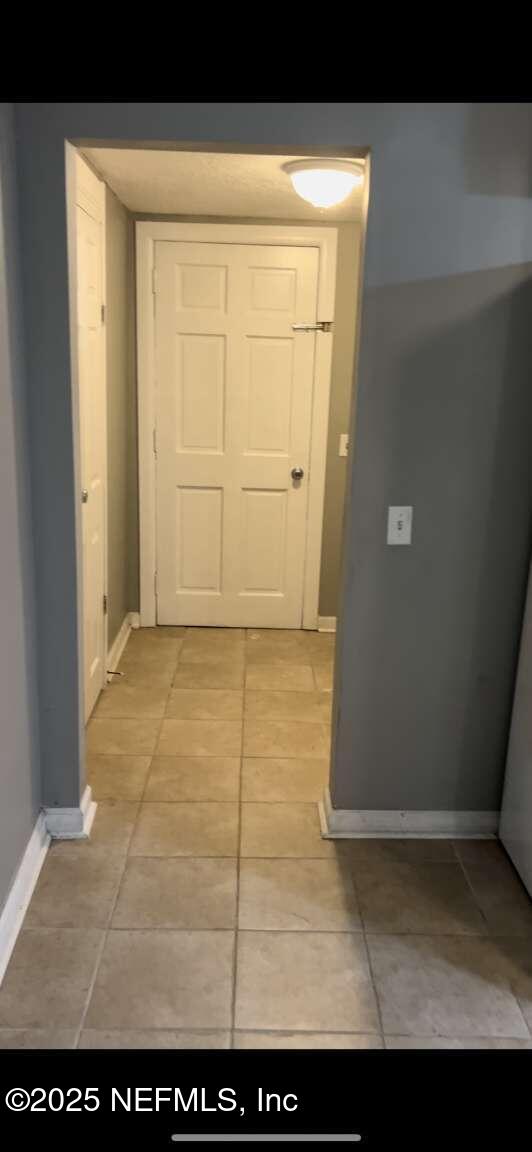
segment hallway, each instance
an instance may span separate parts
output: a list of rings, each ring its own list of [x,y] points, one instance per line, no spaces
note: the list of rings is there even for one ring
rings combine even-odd
[[[328,778],[334,636],[309,632],[160,628],[133,631],[120,665],[121,676],[102,694],[88,729],[88,779],[99,806],[90,842],[56,842],[49,852],[0,992],[0,1047],[311,1047],[532,1047],[532,905],[503,852],[495,842],[429,840],[332,842],[321,839],[317,806]]]

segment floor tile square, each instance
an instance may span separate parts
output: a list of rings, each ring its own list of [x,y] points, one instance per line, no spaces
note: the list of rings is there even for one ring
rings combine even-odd
[[[168,693],[166,685],[142,686],[129,684],[127,680],[117,679],[101,692],[94,714],[95,718],[101,719],[110,718],[131,718],[135,719],[154,718],[161,718],[164,714]]]
[[[253,720],[246,717],[244,720],[243,755],[247,757],[269,757],[280,758],[287,757],[328,758],[330,753],[330,731],[327,725],[322,723],[302,723],[294,721]]]
[[[186,803],[142,803],[130,848],[130,855],[135,856],[195,856],[199,857],[236,856],[238,843],[238,805],[231,803],[190,802]]]
[[[388,1035],[487,1037],[530,1038],[520,1008],[512,991],[508,961],[496,942],[476,937],[460,936],[370,935],[367,939],[374,979],[381,1010],[384,1033]]]
[[[454,935],[462,933],[486,934],[485,921],[474,900],[460,865],[451,863],[408,863],[382,862],[363,866],[354,866],[353,874],[364,925],[367,931],[391,933],[415,932],[427,935],[439,933]]]
[[[331,697],[330,693],[287,691],[263,691],[247,690],[245,698],[245,713],[246,717],[262,720],[283,720],[303,722],[322,722],[329,725],[331,717]]]
[[[191,663],[180,660],[176,669],[173,683],[175,688],[193,689],[241,690],[244,680],[244,662],[227,659],[212,663],[207,662],[197,663]]]
[[[399,1036],[395,1037],[385,1037],[385,1048],[393,1050],[403,1049],[424,1050],[461,1050],[468,1049],[472,1050],[485,1049],[497,1050],[512,1049],[528,1050],[532,1049],[532,1040],[526,1040],[503,1038],[479,1038],[475,1037],[459,1038],[435,1037],[431,1038],[423,1037],[414,1037]]]
[[[226,1029],[230,1026],[234,937],[232,932],[214,931],[113,931],[108,934],[86,1019],[86,1029],[126,1029],[193,1028]]]
[[[237,864],[235,859],[154,858],[130,857],[126,866],[112,920],[112,928],[222,929],[234,929],[236,913]]]
[[[240,761],[238,757],[153,757],[144,797],[145,801],[175,802],[184,801],[238,801],[239,791]]]
[[[338,854],[333,841],[323,839],[321,835],[317,805],[304,803],[246,803],[242,805],[241,830],[241,855],[245,857],[288,858],[333,858]]]
[[[329,1049],[344,1049],[359,1050],[380,1049],[384,1046],[379,1036],[353,1033],[299,1032],[249,1032],[241,1031],[234,1034],[234,1048],[251,1050],[256,1049],[308,1049],[312,1050]]]
[[[154,751],[161,723],[159,719],[103,719],[96,717],[89,722],[87,730],[87,751],[89,755],[97,754],[152,755]]]
[[[240,867],[239,907],[239,929],[294,931],[353,931],[362,929],[355,894],[349,871],[338,860],[294,859],[242,859]]]
[[[141,1050],[149,1049],[186,1050],[228,1049],[230,1045],[230,1031],[200,1031],[196,1032],[172,1030],[86,1030],[82,1031],[79,1045],[79,1049],[107,1049],[124,1050],[128,1049]]]
[[[341,840],[341,847],[344,854],[349,857],[355,867],[383,863],[408,863],[417,864],[425,862],[434,863],[457,863],[452,841],[440,838],[432,839],[373,838],[355,837],[357,838]]]
[[[352,1031],[364,1033],[378,1032],[378,1017],[364,941],[360,934],[271,932],[238,932],[237,982],[235,1028],[247,1030],[277,1029],[285,1031]]]
[[[204,663],[211,664],[220,662],[224,663],[231,662],[243,664],[245,648],[242,640],[230,636],[213,634],[209,636],[191,637],[187,635],[180,653],[180,663]]]
[[[71,1029],[79,1026],[104,935],[100,929],[24,928],[19,936],[0,991],[0,1027],[31,1029],[54,1028]]]
[[[151,760],[149,756],[133,756],[94,754],[87,757],[87,781],[92,790],[92,797],[94,801],[113,800],[123,800],[132,802],[140,800],[147,780]]]
[[[271,690],[309,692],[314,691],[315,686],[312,668],[309,664],[288,664],[282,665],[258,663],[246,666],[246,690]]]
[[[156,651],[154,656],[142,654],[137,655],[125,653],[117,669],[119,676],[113,678],[116,683],[148,689],[162,688],[169,692],[176,668],[176,658],[159,660]]]
[[[242,741],[242,722],[238,720],[199,720],[163,719],[156,750],[157,756],[240,756]]]
[[[90,836],[90,845],[105,847],[108,852],[126,853],[128,848],[139,809],[138,802],[119,801],[112,800],[108,801],[98,802],[96,813]]]
[[[283,758],[244,758],[242,766],[242,800],[246,802],[252,801],[281,802],[316,802],[322,799],[329,776],[329,764],[327,759]]]
[[[105,927],[109,919],[123,869],[123,858],[105,848],[89,844],[63,842],[52,844],[41,872],[26,915],[25,927]]]
[[[0,1028],[0,1050],[9,1049],[30,1050],[42,1049],[49,1050],[74,1049],[77,1033],[75,1029],[60,1029],[52,1026],[48,1028],[28,1029],[12,1029]]]
[[[173,688],[169,695],[166,708],[166,716],[173,718],[206,720],[241,719],[243,711],[243,691],[216,689],[205,689]]]

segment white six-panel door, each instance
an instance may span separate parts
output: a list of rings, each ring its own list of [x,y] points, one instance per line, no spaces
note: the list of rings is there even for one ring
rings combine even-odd
[[[105,632],[104,609],[105,575],[105,492],[106,450],[104,350],[102,306],[103,298],[103,226],[100,182],[77,156],[76,224],[77,352],[79,407],[82,521],[85,720],[89,718],[105,680]]]
[[[315,349],[315,334],[293,331],[293,323],[316,321],[319,256],[317,248],[159,241],[155,245],[155,359],[157,618],[159,624],[173,624],[294,628],[301,627]],[[293,480],[292,469],[303,469],[303,480]]]

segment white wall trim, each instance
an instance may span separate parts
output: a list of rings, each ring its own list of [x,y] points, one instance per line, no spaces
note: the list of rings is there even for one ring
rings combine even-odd
[[[3,977],[17,939],[21,926],[50,844],[50,837],[47,831],[44,814],[40,812],[0,916],[0,983]]]
[[[106,315],[107,295],[106,256],[106,184],[74,146],[65,141],[65,154],[67,219],[67,242],[72,403],[74,460],[74,498],[76,529],[79,683],[80,709],[80,756],[83,745],[86,715],[84,646],[83,545],[81,494],[81,441],[80,382],[79,378],[77,292],[78,259],[77,252],[77,207],[81,208],[99,225],[101,241],[101,284],[102,302]],[[108,589],[108,534],[107,511],[108,468],[107,447],[107,329],[105,321],[101,327],[101,359],[103,410],[100,415],[103,424],[102,437],[105,446],[103,466],[104,500],[103,581],[105,594]],[[108,635],[108,618],[102,609],[103,663],[107,657]],[[101,688],[106,685],[106,669],[102,666]]]
[[[154,585],[156,566],[156,486],[153,446],[154,411],[154,317],[152,281],[155,241],[175,241],[253,244],[317,247],[320,252],[318,288],[318,317],[324,320],[333,319],[336,283],[337,229],[330,227],[263,225],[173,223],[165,221],[136,222],[137,285],[138,436],[139,470],[140,572],[140,613],[142,626],[154,626],[156,622],[156,601]],[[326,459],[333,338],[332,332],[316,332],[315,359],[306,536],[302,626],[307,629],[317,629],[325,486]]]
[[[86,786],[79,807],[65,808],[44,808],[44,817],[47,831],[52,838],[59,839],[86,839],[89,835],[96,812],[97,805],[92,799],[91,787]]]
[[[437,838],[442,837],[486,839],[496,837],[499,823],[499,811],[444,811],[366,810],[334,809],[331,803],[330,794],[328,787],[319,806],[319,811],[322,836],[327,839],[354,838]]]
[[[335,633],[337,625],[337,620],[336,616],[318,616],[318,632]]]
[[[127,613],[124,619],[113,644],[107,655],[107,672],[111,673],[116,670],[128,641],[132,628],[131,613]],[[114,676],[108,676],[108,682],[114,682]]]

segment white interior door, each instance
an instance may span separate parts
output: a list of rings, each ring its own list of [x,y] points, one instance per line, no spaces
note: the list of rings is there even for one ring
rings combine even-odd
[[[105,672],[105,632],[104,609],[105,575],[105,485],[106,445],[104,352],[102,307],[103,301],[103,219],[97,219],[98,209],[87,196],[80,195],[83,205],[76,203],[77,338],[82,500],[83,599],[84,670],[85,686],[85,720],[90,716],[104,682]],[[96,180],[92,173],[84,166],[84,181]]]
[[[316,321],[319,256],[317,248],[239,244],[158,241],[155,245],[155,369],[157,567],[157,621],[170,624],[296,628],[301,626],[315,350],[315,333],[293,332],[292,324]],[[292,478],[292,469],[302,469],[302,480]]]

